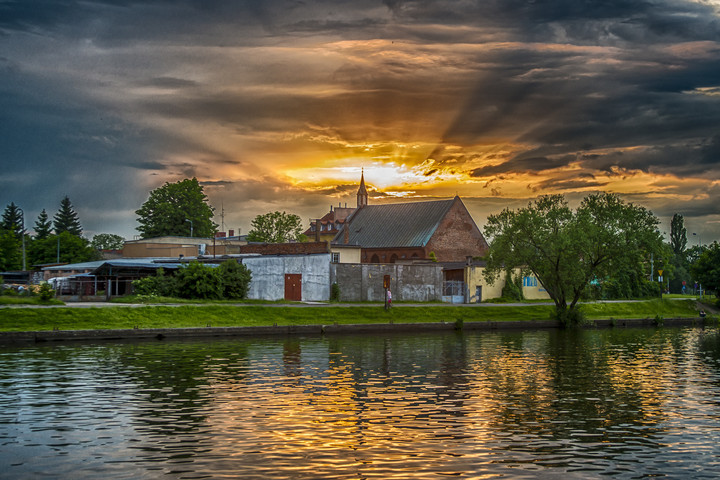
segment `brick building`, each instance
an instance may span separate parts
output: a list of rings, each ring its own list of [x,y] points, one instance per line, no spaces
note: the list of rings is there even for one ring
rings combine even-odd
[[[449,200],[377,205],[367,205],[358,209],[349,217],[345,228],[335,236],[332,244],[343,245],[357,245],[361,247],[361,263],[393,263],[407,261],[434,259],[440,262],[464,261],[467,257],[483,256],[489,246],[461,200],[458,196]]]

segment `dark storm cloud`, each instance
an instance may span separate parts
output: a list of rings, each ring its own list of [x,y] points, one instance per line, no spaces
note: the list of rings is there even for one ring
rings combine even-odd
[[[197,174],[214,195],[220,193],[259,208],[301,205],[314,208],[328,202],[322,196],[352,196],[354,186],[344,185],[316,194],[293,186],[292,180],[266,174],[274,161],[292,164],[285,156],[300,145],[310,148],[305,158],[337,147],[337,158],[362,155],[366,143],[374,144],[376,158],[394,159],[394,142],[423,143],[433,162],[415,162],[428,178],[446,172],[491,178],[488,189],[500,196],[505,187],[499,179],[528,174],[531,189],[577,190],[607,186],[591,173],[611,178],[638,172],[710,179],[720,179],[720,107],[720,26],[717,8],[709,3],[676,0],[662,1],[493,0],[273,1],[172,0],[122,1],[17,0],[0,2],[0,159],[3,169],[0,202],[18,201],[26,191],[44,192],[23,202],[29,210],[47,208],[69,190],[76,204],[104,205],[115,215],[136,210],[156,183]],[[233,169],[254,179],[228,181],[220,177]],[[710,200],[698,199],[692,212],[713,211]],[[584,171],[574,176],[558,172],[571,165]],[[479,148],[494,144],[511,145],[496,152]],[[494,206],[510,199],[490,197]]]
[[[469,174],[474,177],[483,177],[500,174],[508,172],[519,173],[530,173],[559,168],[567,165],[576,158],[572,157],[557,158],[539,157],[535,157],[523,158],[517,157],[513,159],[497,165],[482,167],[472,170]]]

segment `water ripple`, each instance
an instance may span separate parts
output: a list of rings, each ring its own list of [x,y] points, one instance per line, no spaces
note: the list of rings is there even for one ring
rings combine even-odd
[[[720,473],[720,338],[716,329],[605,330],[601,331],[466,333],[161,342],[46,345],[0,348],[0,459],[6,466],[2,478],[52,477],[57,478],[206,478],[480,478],[595,477],[642,478],[652,476],[711,478]]]

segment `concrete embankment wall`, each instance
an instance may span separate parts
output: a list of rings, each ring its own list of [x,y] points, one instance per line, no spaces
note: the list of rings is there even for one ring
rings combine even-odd
[[[211,337],[238,337],[261,336],[384,333],[397,333],[463,330],[524,330],[562,328],[558,322],[549,320],[539,321],[466,322],[460,326],[453,322],[377,324],[260,326],[248,327],[221,327],[157,329],[87,330],[71,330],[12,332],[0,332],[0,343],[25,343],[75,340],[80,341],[107,340],[204,338]],[[596,320],[588,328],[658,327],[654,318],[630,319]],[[662,326],[703,326],[711,322],[700,318],[665,318]]]

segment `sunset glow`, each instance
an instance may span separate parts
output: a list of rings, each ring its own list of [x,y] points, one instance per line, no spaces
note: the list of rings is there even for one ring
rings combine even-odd
[[[684,214],[689,229],[702,231],[704,239],[720,238],[720,134],[720,23],[719,2],[689,0],[618,6],[601,2],[572,6],[528,2],[519,10],[510,2],[312,2],[301,4],[276,0],[246,4],[171,2],[160,1],[147,3],[44,5],[26,9],[3,3],[0,25],[0,81],[2,114],[0,202],[20,204],[32,218],[44,208],[51,212],[63,195],[70,195],[88,234],[105,231],[134,236],[135,210],[147,199],[148,191],[166,182],[197,176],[216,209],[223,205],[226,224],[247,230],[252,217],[273,210],[290,211],[310,219],[326,213],[329,204],[353,203],[362,170],[373,202],[413,201],[461,195],[479,226],[490,213],[523,205],[540,194],[564,193],[572,203],[593,191],[612,191],[653,210],[665,224],[674,213]]]

